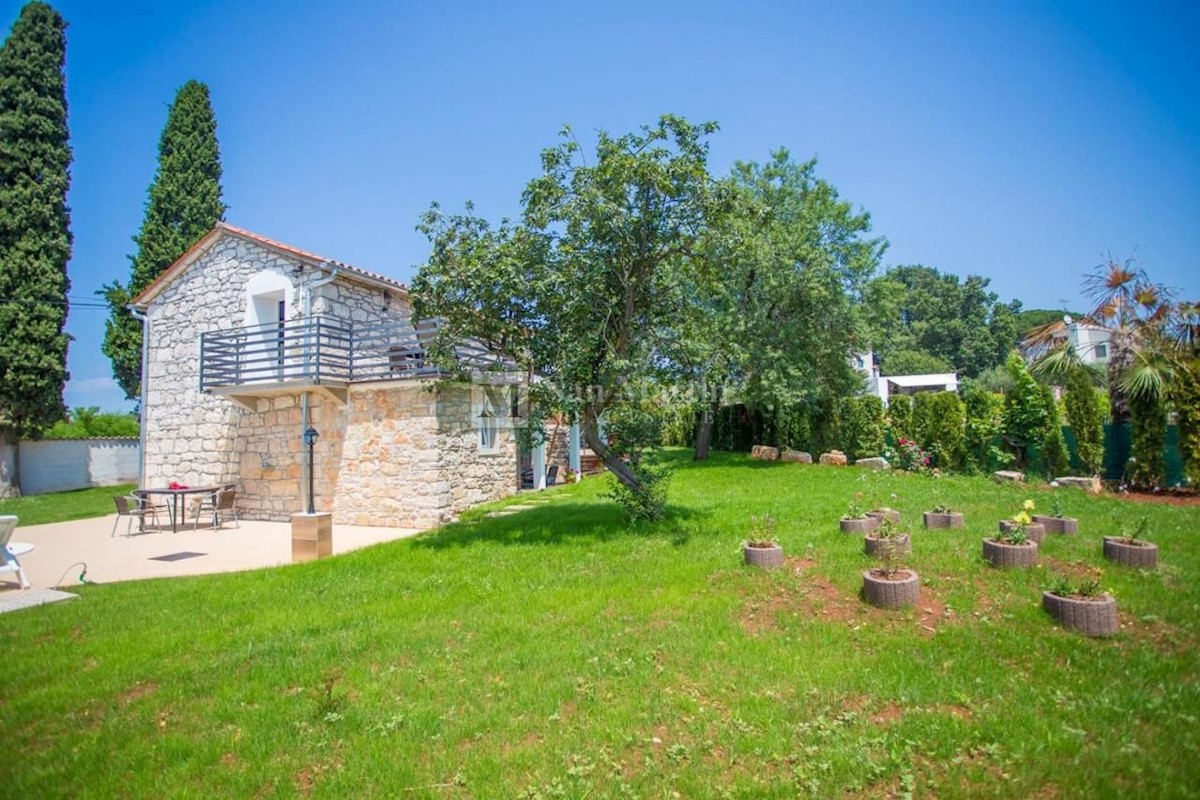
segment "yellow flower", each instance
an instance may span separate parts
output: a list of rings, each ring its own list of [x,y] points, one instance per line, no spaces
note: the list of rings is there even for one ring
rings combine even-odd
[[[1035,504],[1033,500],[1027,498],[1022,505],[1022,509],[1025,511],[1031,511],[1035,509]]]

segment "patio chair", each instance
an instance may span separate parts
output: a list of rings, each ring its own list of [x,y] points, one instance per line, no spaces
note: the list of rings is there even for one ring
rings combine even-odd
[[[146,516],[152,517],[154,525],[158,525],[157,515],[158,507],[146,498],[134,495],[127,496],[115,495],[113,499],[117,512],[117,518],[109,538],[114,537],[122,518],[128,518],[126,537],[131,535],[132,524],[136,518],[139,522],[139,530],[144,532]]]
[[[18,517],[11,515],[2,515],[0,519],[0,572],[13,572],[17,575],[20,586],[24,589],[30,589],[30,583],[22,566],[14,553],[9,549],[9,543],[18,521]]]
[[[198,528],[199,520],[202,514],[212,513],[212,528],[219,528],[223,523],[227,515],[232,515],[236,527],[240,527],[236,504],[237,489],[227,487],[209,496],[203,497],[197,509],[194,524],[194,530]]]

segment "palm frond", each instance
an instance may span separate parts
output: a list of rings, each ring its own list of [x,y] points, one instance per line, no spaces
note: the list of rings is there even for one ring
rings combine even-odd
[[[1163,352],[1153,349],[1145,349],[1136,353],[1132,364],[1119,379],[1118,386],[1123,393],[1131,397],[1150,399],[1161,399],[1165,397],[1167,389],[1174,375],[1175,367],[1170,358]]]
[[[1075,348],[1067,341],[1053,347],[1048,350],[1031,365],[1031,372],[1040,379],[1051,380],[1062,380],[1076,370],[1084,367],[1083,363]]]

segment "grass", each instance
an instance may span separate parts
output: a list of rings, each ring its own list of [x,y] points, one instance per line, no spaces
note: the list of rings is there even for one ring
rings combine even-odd
[[[58,522],[104,516],[115,512],[112,496],[121,494],[128,495],[134,488],[134,484],[90,488],[71,491],[28,496],[17,498],[0,500],[0,515],[17,515],[21,526]]]
[[[1200,791],[1200,588],[1199,509],[1136,504],[1061,490],[1069,513],[1082,519],[1080,536],[1048,538],[1038,569],[1000,573],[981,562],[979,541],[1029,497],[1048,510],[1050,490],[955,477],[938,479],[748,460],[723,454],[698,467],[679,457],[667,521],[638,529],[625,527],[598,480],[546,492],[537,508],[490,519],[482,508],[440,531],[322,561],[248,573],[80,588],[84,599],[0,616],[7,657],[0,678],[0,721],[10,758],[0,760],[0,782],[13,796],[432,797],[440,798],[914,796],[961,797],[1187,797]],[[1080,572],[1101,565],[1100,536],[1131,525],[1144,512],[1161,556],[1156,573],[1106,569],[1103,583],[1118,597],[1124,628],[1110,640],[1090,640],[1054,627],[1038,602],[1055,571]],[[867,609],[859,599],[862,540],[838,533],[837,519],[856,495],[864,507],[885,504],[900,509],[915,541],[909,564],[922,575],[922,606],[901,613]],[[740,545],[756,513],[774,514],[790,566],[770,574],[741,567]],[[918,514],[940,502],[966,513],[966,530],[925,532]]]

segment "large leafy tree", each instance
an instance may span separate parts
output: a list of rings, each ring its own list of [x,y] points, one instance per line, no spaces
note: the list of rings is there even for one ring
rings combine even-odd
[[[709,280],[692,294],[688,335],[690,361],[706,387],[721,386],[751,407],[766,411],[799,406],[810,410],[825,407],[856,389],[862,380],[850,364],[858,333],[854,304],[877,265],[887,242],[870,236],[870,215],[842,199],[834,185],[816,176],[816,159],[797,163],[781,148],[765,163],[739,162],[723,185],[722,202],[705,239]],[[705,459],[711,438],[712,420],[721,397],[709,388],[695,442],[695,458]]]
[[[207,85],[192,79],[178,89],[159,142],[157,172],[149,189],[143,222],[136,237],[137,251],[131,258],[131,273],[128,281],[109,284],[100,292],[110,304],[110,317],[107,322],[102,350],[111,360],[115,378],[130,400],[140,396],[142,325],[126,309],[127,304],[218,222],[222,220],[227,206],[222,202],[220,153],[216,133],[216,122]]]
[[[693,124],[677,116],[664,116],[654,125],[619,137],[599,132],[594,157],[586,157],[579,142],[566,130],[561,143],[542,152],[542,171],[523,192],[521,221],[494,226],[470,213],[447,216],[436,205],[425,215],[421,228],[432,239],[432,253],[413,283],[417,314],[444,319],[440,345],[445,353],[449,343],[474,340],[505,360],[504,369],[518,368],[532,377],[529,428],[537,431],[552,411],[564,411],[580,421],[583,438],[618,481],[617,496],[636,517],[655,517],[663,512],[662,475],[641,456],[657,438],[653,411],[631,389],[655,377],[680,344],[680,314],[701,255],[698,243],[712,212],[713,183],[707,170],[707,137],[717,130],[715,123]],[[601,417],[608,436],[600,436]]]
[[[72,247],[67,201],[71,155],[68,137],[64,71],[66,22],[50,5],[33,1],[23,8],[0,52],[0,346],[0,446],[16,436],[33,433],[64,416],[62,389],[67,376],[66,359],[69,337],[64,333],[69,285],[67,266]],[[11,491],[11,477],[0,467],[0,496]]]
[[[889,357],[907,351],[906,360],[913,360],[913,353],[920,353],[950,365],[957,372],[972,378],[988,368],[1004,363],[1008,353],[1017,343],[1020,331],[1017,315],[1022,305],[1017,301],[1001,303],[997,294],[988,289],[989,279],[970,275],[964,280],[922,265],[896,266],[870,284],[866,292],[866,312],[870,325],[872,344],[886,374],[900,374],[889,366]]]

